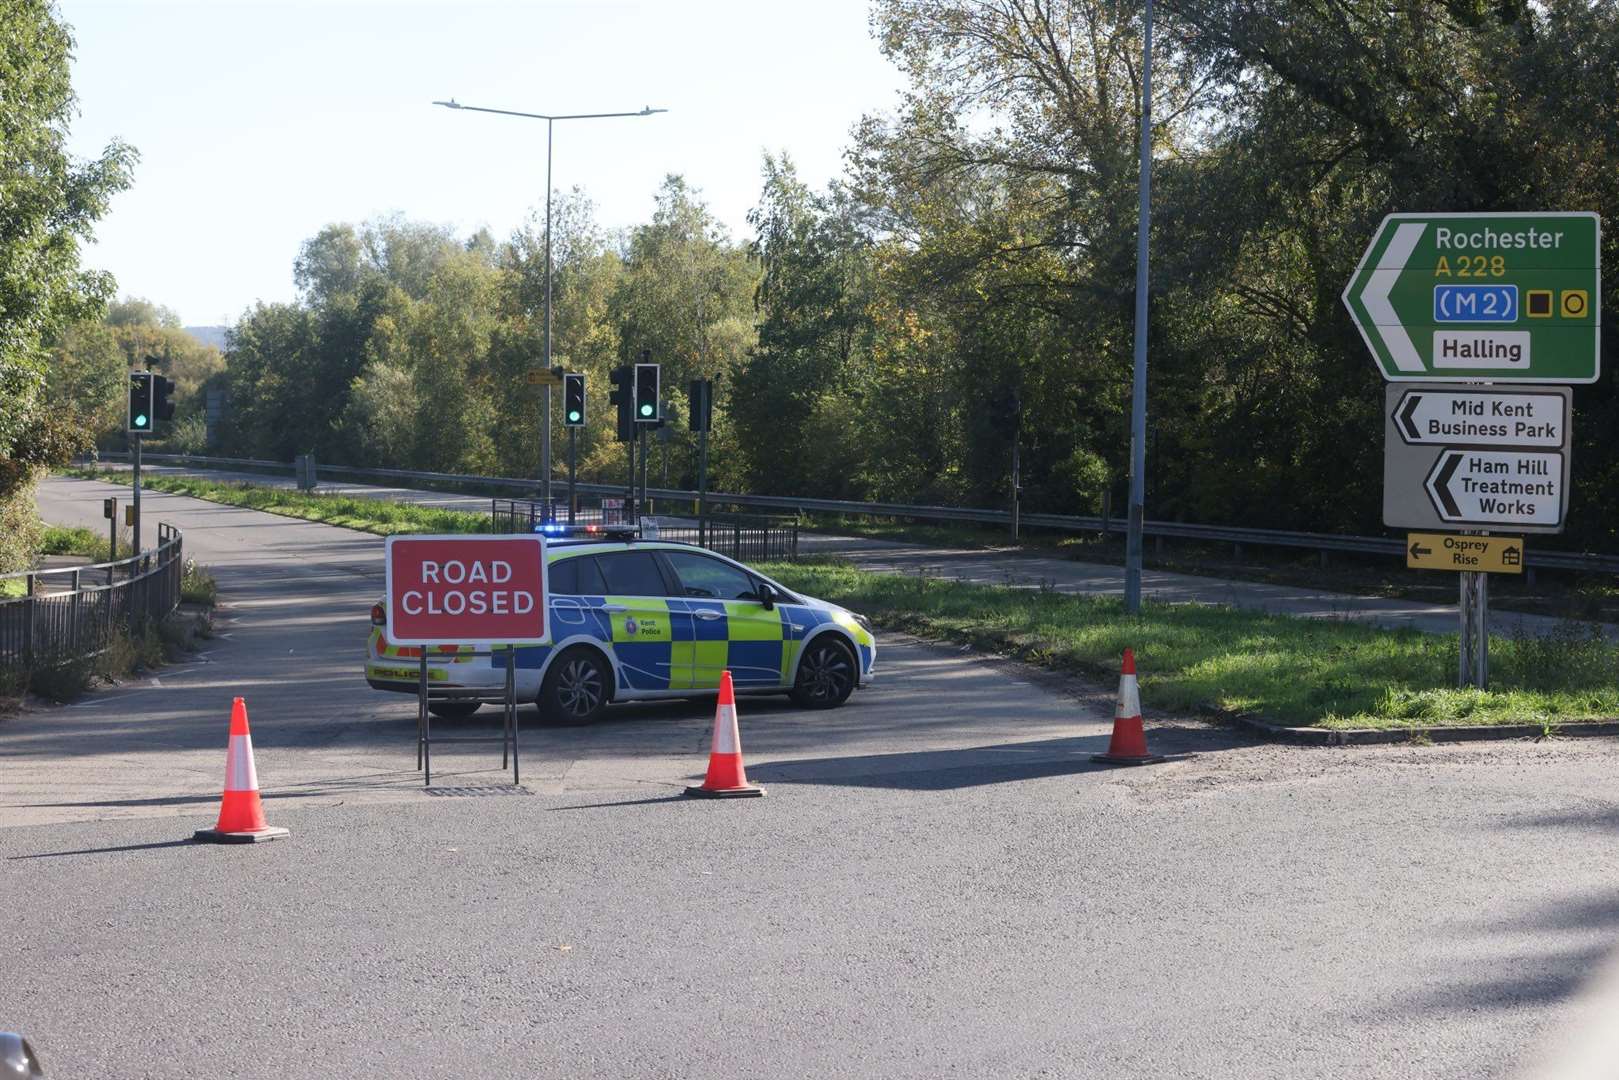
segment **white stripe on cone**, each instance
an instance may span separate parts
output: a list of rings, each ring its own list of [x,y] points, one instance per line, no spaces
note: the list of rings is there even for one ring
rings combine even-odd
[[[1122,674],[1116,707],[1115,719],[1134,719],[1140,717],[1141,713],[1136,674]]]
[[[224,791],[257,791],[258,787],[250,737],[249,735],[231,735],[229,741],[226,776]]]
[[[720,704],[717,709],[711,749],[713,754],[735,755],[740,753],[738,721],[735,704]]]

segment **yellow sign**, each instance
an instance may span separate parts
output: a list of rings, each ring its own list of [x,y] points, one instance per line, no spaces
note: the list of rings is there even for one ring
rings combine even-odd
[[[1574,319],[1584,318],[1589,312],[1589,293],[1585,290],[1563,290],[1560,294],[1561,309],[1563,317]]]
[[[1466,536],[1450,534],[1410,533],[1406,541],[1407,564],[1408,568],[1518,574],[1523,573],[1524,545],[1522,537]]]
[[[529,369],[527,373],[527,383],[530,385],[561,386],[563,382],[562,378],[547,369]]]

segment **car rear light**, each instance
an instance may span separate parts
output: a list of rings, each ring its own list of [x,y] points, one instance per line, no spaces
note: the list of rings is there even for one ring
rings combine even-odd
[[[370,613],[371,624],[374,626],[386,626],[386,613],[382,604],[379,603],[372,606]]]

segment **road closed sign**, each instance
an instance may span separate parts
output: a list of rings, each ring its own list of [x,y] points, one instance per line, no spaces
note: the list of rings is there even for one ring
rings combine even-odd
[[[496,643],[539,644],[547,642],[544,585],[544,537],[539,535],[493,536],[439,535],[390,537],[386,543],[387,635],[394,644],[419,645]]]

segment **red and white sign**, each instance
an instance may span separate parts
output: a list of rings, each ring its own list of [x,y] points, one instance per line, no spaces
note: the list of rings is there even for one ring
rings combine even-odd
[[[541,644],[547,641],[543,535],[510,536],[435,535],[390,537],[386,542],[387,637],[395,644],[416,645],[499,643]]]

